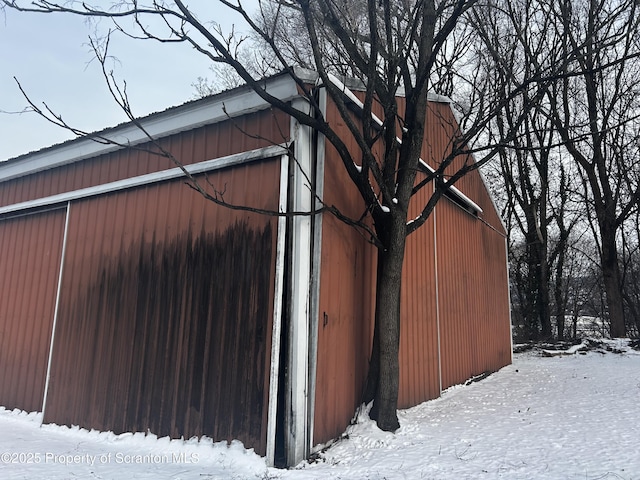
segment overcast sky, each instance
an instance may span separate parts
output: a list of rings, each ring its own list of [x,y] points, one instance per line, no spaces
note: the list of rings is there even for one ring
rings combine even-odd
[[[73,138],[72,134],[49,123],[34,113],[10,113],[23,111],[28,106],[13,77],[17,78],[32,100],[41,106],[43,101],[69,124],[86,131],[93,131],[119,124],[127,119],[109,94],[98,63],[88,44],[88,38],[95,28],[82,19],[66,15],[18,13],[7,9],[3,14],[0,10],[0,161]],[[121,38],[111,43],[110,53],[119,59],[114,70],[118,79],[127,81],[127,88],[134,113],[139,116],[165,109],[192,99],[195,93],[192,83],[200,76],[211,77],[208,60],[186,45],[163,44]],[[199,8],[199,19],[218,22],[228,31],[233,23],[242,28],[239,18],[225,12],[224,8],[212,0],[194,0],[191,4]],[[109,24],[104,21],[98,27],[105,31]]]

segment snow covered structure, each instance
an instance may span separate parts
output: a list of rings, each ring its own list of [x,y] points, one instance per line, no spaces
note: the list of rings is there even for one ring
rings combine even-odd
[[[155,146],[137,125],[125,124],[96,134],[129,147],[81,138],[12,159],[0,165],[0,406],[44,412],[44,421],[119,432],[140,431],[175,437],[209,436],[215,440],[238,439],[273,462],[276,457],[291,465],[308,455],[314,446],[340,434],[359,405],[370,353],[375,283],[375,250],[362,235],[327,213],[292,217],[267,215],[215,205],[185,184],[184,173],[169,159],[152,153],[160,148],[170,152],[205,187],[219,191],[227,203],[274,211],[310,211],[320,199],[357,219],[365,208],[332,147],[308,128],[272,108],[249,89],[243,87],[142,118],[143,129],[159,141]],[[511,362],[511,348],[505,231],[479,173],[471,172],[437,206],[429,221],[408,239],[403,285],[400,408],[438,397],[443,389],[478,374],[498,369]],[[433,166],[448,148],[456,121],[446,99],[432,98],[422,159]],[[309,109],[291,78],[281,74],[265,81],[269,92],[301,109]],[[340,128],[339,114],[320,86],[317,93],[327,121]],[[425,191],[414,200],[416,210],[429,192]],[[314,85],[315,74],[301,72]]]

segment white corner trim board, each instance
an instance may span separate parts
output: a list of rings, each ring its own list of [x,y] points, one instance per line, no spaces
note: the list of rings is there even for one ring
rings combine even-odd
[[[287,389],[288,403],[286,437],[287,463],[295,465],[308,456],[308,428],[307,419],[309,387],[309,324],[312,263],[312,231],[311,216],[296,216],[292,219],[291,238],[291,284],[288,369]],[[300,212],[311,212],[313,207],[312,186],[307,182],[313,177],[312,172],[313,152],[314,144],[311,129],[294,121],[291,125],[291,137],[294,141],[295,150],[290,195],[292,210]],[[293,101],[293,106],[303,111],[310,107],[306,101],[299,99]]]

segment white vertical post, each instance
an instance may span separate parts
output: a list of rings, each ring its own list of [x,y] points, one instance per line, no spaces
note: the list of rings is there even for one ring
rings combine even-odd
[[[291,289],[288,372],[287,413],[287,461],[290,465],[297,464],[305,458],[308,452],[307,445],[307,420],[309,364],[309,331],[312,227],[310,215],[299,215],[292,218],[291,247]],[[312,158],[313,139],[311,129],[301,125],[292,118],[291,137],[294,143],[294,155],[292,169],[291,208],[296,212],[311,212],[313,205],[312,186],[310,182],[312,178]],[[292,102],[297,109],[308,111],[309,105],[306,101],[299,99]]]
[[[316,384],[319,307],[321,262],[322,224],[322,214],[313,215],[312,263],[309,332],[309,356],[308,400],[307,423],[307,443],[308,453],[312,452],[314,437],[315,400]],[[316,208],[321,209],[324,190],[325,144],[324,136],[316,132],[315,159],[315,194],[316,198],[312,199]],[[327,94],[325,89],[321,88],[318,92],[318,103],[323,117],[326,113]]]
[[[49,387],[52,361],[55,335],[56,331],[59,310],[65,257],[67,242],[68,231],[71,201],[67,203],[62,247],[58,280],[53,319],[47,366],[46,376],[42,406],[42,419],[44,420],[47,399]]]

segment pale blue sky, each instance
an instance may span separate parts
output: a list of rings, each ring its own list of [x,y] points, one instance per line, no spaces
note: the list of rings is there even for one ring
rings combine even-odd
[[[69,132],[54,126],[33,113],[13,114],[2,112],[19,112],[28,106],[12,77],[17,78],[32,99],[39,104],[45,102],[71,125],[84,130],[93,131],[116,125],[127,119],[110,96],[97,63],[88,44],[88,38],[95,28],[82,19],[65,15],[20,13],[7,10],[4,14],[0,11],[0,161],[61,142],[74,137]],[[136,115],[144,115],[183,103],[193,98],[195,90],[191,85],[200,76],[211,76],[208,60],[185,44],[174,45],[120,38],[111,42],[110,52],[120,60],[114,68],[117,78],[126,80],[131,104]],[[233,22],[241,28],[240,19],[226,13],[225,8],[210,0],[194,0],[191,5],[200,5],[199,19],[221,23],[227,30]],[[108,23],[103,21],[98,28],[107,29]],[[255,1],[245,3],[256,5]]]

